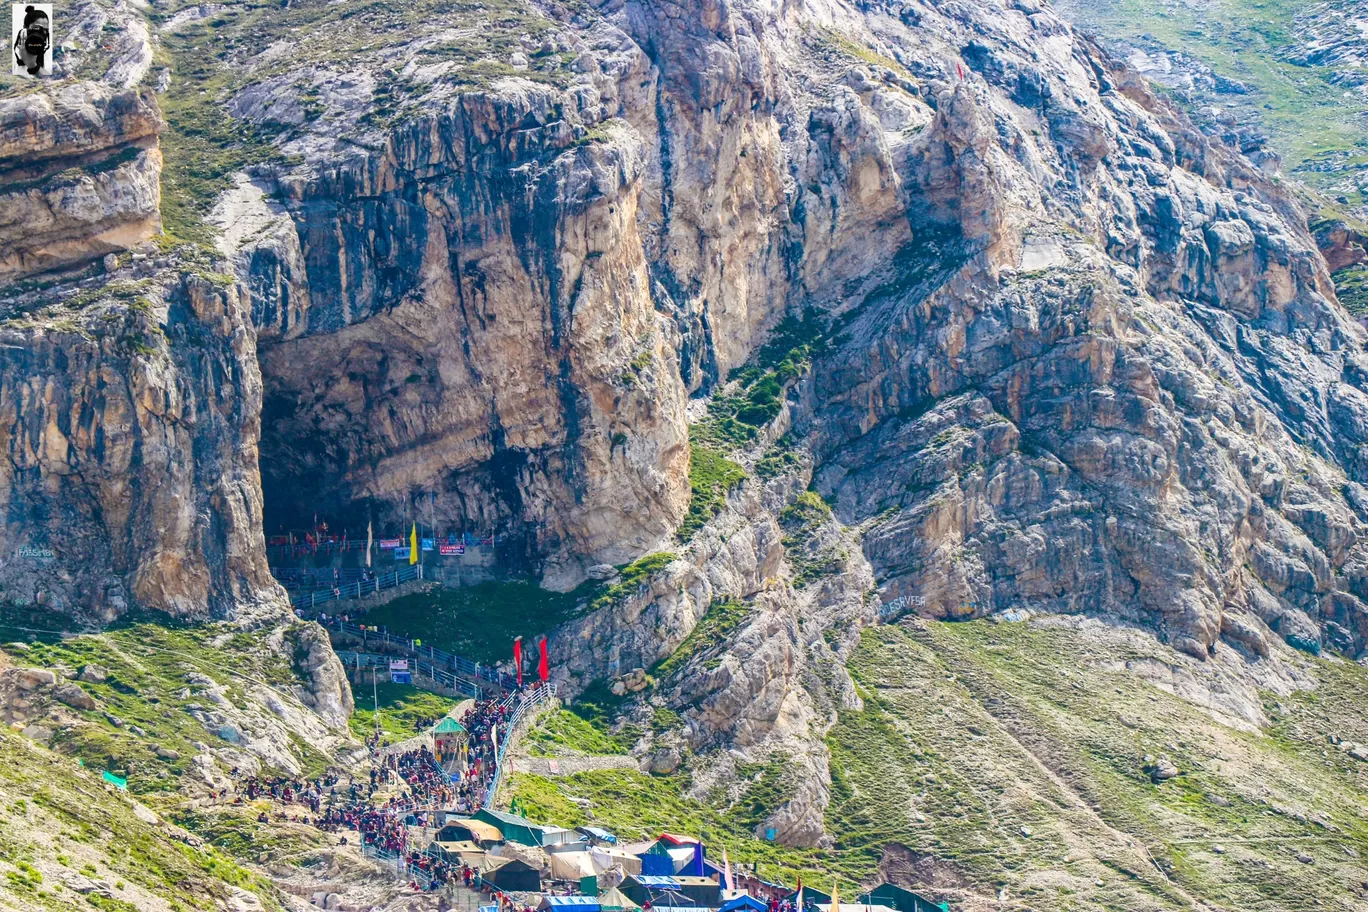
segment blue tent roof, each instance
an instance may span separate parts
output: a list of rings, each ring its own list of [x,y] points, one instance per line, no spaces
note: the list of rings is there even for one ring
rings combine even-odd
[[[753,910],[753,912],[766,912],[767,908],[766,904],[760,900],[749,895],[742,895],[724,902],[718,912],[733,912],[733,910]]]
[[[577,828],[579,832],[583,833],[601,841],[612,843],[616,843],[617,839],[616,836],[601,828],[590,826],[582,826]]]
[[[577,912],[598,912],[601,908],[598,898],[587,896],[565,896],[545,895],[543,899],[541,905],[548,908],[561,908],[573,910]]]
[[[678,891],[681,888],[679,882],[672,877],[653,875],[638,875],[633,878],[643,887]]]

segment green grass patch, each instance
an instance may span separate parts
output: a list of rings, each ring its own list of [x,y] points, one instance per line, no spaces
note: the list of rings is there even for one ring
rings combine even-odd
[[[710,520],[722,510],[727,493],[747,478],[744,468],[713,449],[690,441],[690,478],[691,498],[688,510],[678,533],[680,540],[686,543]]]
[[[815,491],[804,491],[780,513],[779,521],[784,533],[782,540],[789,562],[794,569],[794,586],[801,589],[821,578],[839,573],[850,555],[843,549],[822,544],[819,537],[820,527],[832,517],[831,508]]]
[[[610,585],[588,580],[567,594],[544,589],[529,581],[486,582],[467,587],[443,587],[407,595],[366,612],[365,624],[385,626],[390,632],[421,639],[424,643],[479,662],[491,664],[511,658],[513,640],[520,635],[530,644],[536,637],[589,612],[601,610],[630,595],[677,557],[671,552],[657,552],[618,568],[619,577]]]
[[[546,714],[538,724],[527,733],[526,741],[532,754],[538,756],[560,756],[565,754],[602,755],[622,755],[629,752],[630,744],[624,744],[599,721],[582,715],[573,708],[562,708]]]
[[[749,604],[728,597],[714,600],[690,633],[674,652],[651,669],[651,677],[664,681],[686,668],[696,656],[710,652],[723,644],[742,627],[752,612],[752,608]]]
[[[776,326],[765,343],[744,366],[733,370],[728,380],[740,383],[739,391],[727,395],[715,395],[704,418],[690,429],[691,442],[723,452],[750,444],[761,429],[780,413],[786,390],[810,368],[813,355],[820,347],[826,331],[826,320],[818,311],[809,310],[801,318],[787,317]]]
[[[1340,303],[1352,314],[1357,317],[1368,317],[1368,266],[1359,266],[1340,270],[1332,276]]]
[[[658,552],[643,557],[632,563],[619,568],[619,578],[601,594],[591,601],[590,608],[596,611],[610,606],[635,593],[653,577],[678,558],[673,552]]]
[[[363,621],[368,624],[385,626],[392,632],[421,638],[424,643],[479,662],[492,664],[512,658],[512,644],[515,637],[523,635],[526,643],[589,610],[591,598],[598,594],[598,584],[588,584],[566,594],[543,589],[530,581],[508,581],[453,588],[444,587],[408,595],[368,611]]]
[[[378,680],[373,687],[366,683],[356,687],[355,695],[356,710],[350,720],[351,732],[361,739],[369,736],[378,727],[393,741],[404,740],[425,731],[450,712],[457,702],[448,697],[412,686]]]

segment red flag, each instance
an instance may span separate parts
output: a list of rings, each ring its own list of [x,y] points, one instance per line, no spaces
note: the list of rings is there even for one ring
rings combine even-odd
[[[521,643],[522,637],[520,636],[514,640],[514,652],[515,664],[518,686],[522,687],[522,648]]]
[[[542,683],[547,683],[549,676],[549,667],[547,649],[547,640],[544,635],[539,642],[539,649],[540,655],[538,665],[538,673]]]
[[[959,79],[962,81],[965,79],[965,72],[962,63],[958,63],[957,67]]]

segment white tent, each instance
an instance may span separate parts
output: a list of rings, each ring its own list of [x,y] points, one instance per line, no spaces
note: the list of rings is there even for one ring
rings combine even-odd
[[[616,864],[620,864],[624,873],[630,875],[637,875],[641,873],[642,867],[641,858],[637,855],[619,848],[608,846],[595,846],[588,849],[598,869],[597,873],[601,873]]]
[[[562,851],[547,854],[550,861],[550,872],[552,880],[567,881],[578,881],[582,878],[596,875],[600,871],[595,867],[593,859],[588,851]]]

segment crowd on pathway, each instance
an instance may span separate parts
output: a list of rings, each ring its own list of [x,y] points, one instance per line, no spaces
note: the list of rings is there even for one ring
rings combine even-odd
[[[284,806],[301,805],[308,809],[309,815],[293,815],[282,808],[275,818],[308,824],[326,832],[355,831],[362,846],[405,859],[431,890],[459,879],[472,888],[493,891],[474,870],[427,854],[425,845],[412,844],[408,827],[431,825],[435,810],[479,811],[496,768],[495,749],[511,710],[492,699],[477,702],[460,720],[469,737],[464,766],[452,761],[445,770],[426,744],[409,750],[394,750],[379,731],[365,740],[373,762],[367,778],[344,781],[334,774],[315,778],[244,775],[233,769],[235,805],[267,799]],[[266,823],[271,817],[263,810],[257,820]],[[376,802],[376,793],[389,795],[383,802]],[[214,798],[229,798],[216,792]]]

